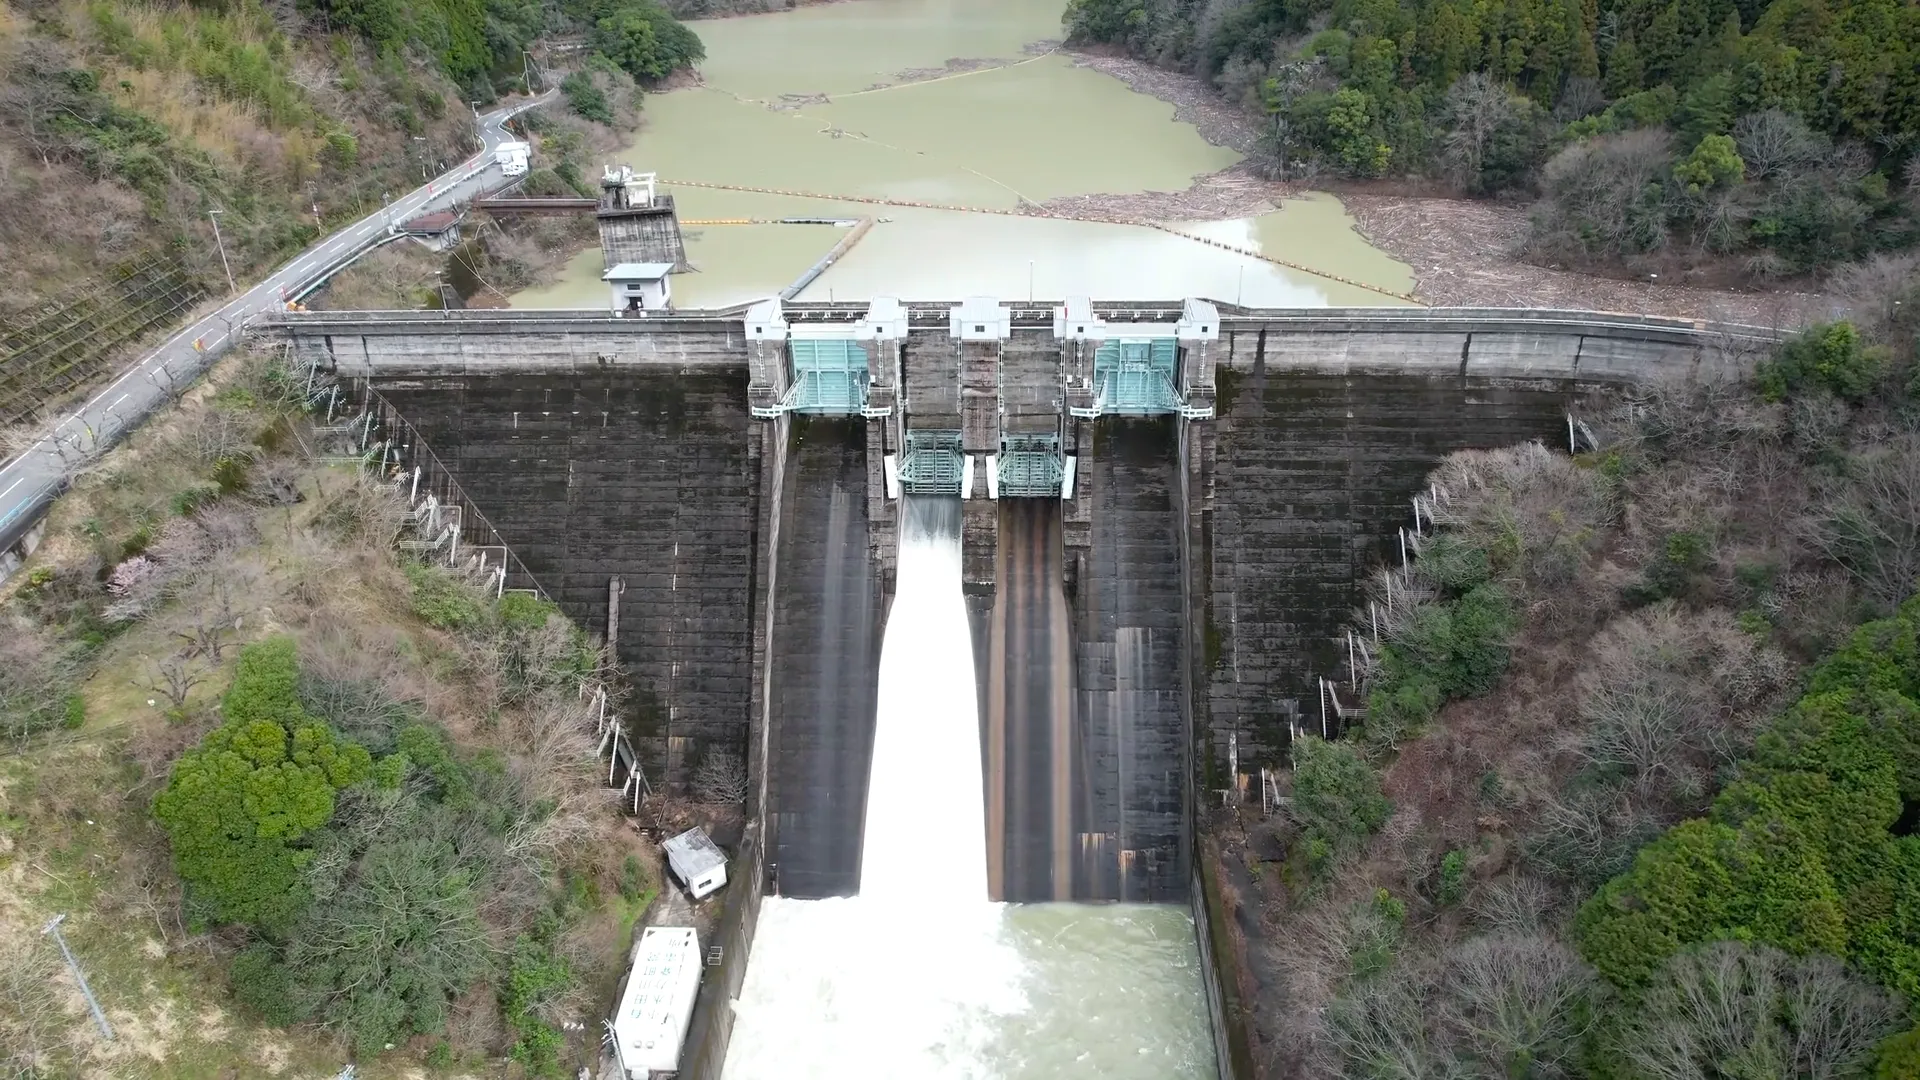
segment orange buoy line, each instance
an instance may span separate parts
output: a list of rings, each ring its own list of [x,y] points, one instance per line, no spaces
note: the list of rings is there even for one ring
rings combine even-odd
[[[967,206],[869,196],[850,196],[705,182],[658,179],[660,186],[678,186],[829,201],[1017,217],[1035,217],[1151,228],[1177,237],[1204,244],[1235,254],[1264,261],[1303,273],[1418,305],[1422,303],[1409,293],[1401,293],[1276,257],[1266,253],[1186,233],[1163,223],[1125,218],[1035,210],[1031,211]],[[685,222],[689,224],[731,224],[758,223],[743,219],[738,221]]]

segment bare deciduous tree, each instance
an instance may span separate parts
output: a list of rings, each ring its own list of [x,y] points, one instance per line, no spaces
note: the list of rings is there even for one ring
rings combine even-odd
[[[1463,190],[1476,190],[1487,150],[1501,126],[1514,118],[1515,105],[1504,86],[1483,71],[1462,75],[1448,90],[1445,101],[1449,128],[1443,142],[1443,159],[1450,181]]]
[[[1898,305],[1910,306],[1920,303],[1920,252],[1878,253],[1864,260],[1838,268],[1830,277],[1830,291],[1846,301],[1849,317],[1869,336],[1882,332],[1898,313]]]
[[[1340,1075],[1396,1080],[1441,1080],[1454,1074],[1454,1068],[1446,1053],[1430,1039],[1427,1025],[1428,1005],[1426,987],[1416,984],[1414,973],[1397,971],[1388,977],[1366,981],[1334,1000],[1327,1008],[1326,1020],[1332,1051]]]
[[[1662,818],[1698,810],[1708,774],[1742,754],[1751,741],[1756,711],[1786,685],[1789,664],[1777,650],[1740,631],[1723,610],[1692,612],[1664,602],[1615,619],[1591,643],[1588,662],[1578,681],[1583,729],[1573,735],[1570,749],[1602,775],[1620,776],[1636,797]]]
[[[1576,75],[1568,79],[1554,108],[1554,117],[1565,124],[1600,112],[1606,108],[1608,103],[1600,82],[1593,77]]]
[[[1444,494],[1431,508],[1435,523],[1455,530],[1465,542],[1486,551],[1515,550],[1520,569],[1531,584],[1561,584],[1572,578],[1599,528],[1613,515],[1594,470],[1587,469],[1536,442],[1494,450],[1469,450],[1450,454],[1431,475],[1432,481]]]
[[[1551,1077],[1567,1074],[1594,1015],[1587,1003],[1597,984],[1593,973],[1564,944],[1537,932],[1476,937],[1451,950],[1442,960],[1440,1021],[1454,1056],[1482,1063],[1485,1075]]]
[[[1808,542],[1847,570],[1869,598],[1890,609],[1911,595],[1920,576],[1920,435],[1909,433],[1895,437],[1854,457],[1848,474],[1829,483],[1814,512],[1801,521],[1799,531]]]
[[[725,750],[710,750],[702,757],[692,776],[693,794],[703,802],[714,804],[736,804],[744,801],[748,793],[747,771],[739,754]]]
[[[208,670],[188,656],[176,655],[157,662],[149,661],[149,675],[148,688],[162,694],[175,710],[184,709],[193,689],[205,681]]]
[[[1770,179],[1816,167],[1828,151],[1830,144],[1825,137],[1814,132],[1798,117],[1778,109],[1768,109],[1741,117],[1734,123],[1733,134],[1739,155],[1746,166],[1746,175],[1753,180]]]
[[[1638,1074],[1654,1080],[1687,1080],[1728,1074],[1828,1078],[1857,1075],[1880,1040],[1903,1027],[1903,1010],[1888,995],[1849,972],[1836,958],[1818,954],[1797,958],[1768,947],[1723,941],[1676,956],[1661,969],[1639,1008],[1630,1012],[1616,1049]]]
[[[1670,137],[1662,129],[1641,129],[1573,143],[1549,160],[1542,173],[1543,198],[1534,215],[1529,244],[1545,256],[1562,257],[1654,251],[1667,246],[1669,229],[1665,199],[1647,199],[1647,191],[1659,191],[1674,158]]]
[[[1515,873],[1490,882],[1475,892],[1469,905],[1474,917],[1491,930],[1518,933],[1532,932],[1549,923],[1549,915],[1560,901],[1553,887],[1537,877]]]
[[[179,588],[177,604],[173,610],[172,633],[184,642],[182,656],[203,656],[216,665],[241,625],[244,613],[262,602],[263,579],[257,566],[246,562],[228,562],[208,566],[186,577]]]

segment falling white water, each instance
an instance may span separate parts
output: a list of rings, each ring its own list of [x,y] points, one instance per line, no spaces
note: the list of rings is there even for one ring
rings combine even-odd
[[[979,715],[972,644],[962,587],[959,499],[909,498],[904,502],[895,596],[883,641],[879,675],[876,730],[862,855],[861,896],[878,904],[906,901],[921,905],[934,897],[957,909],[977,910],[988,897]]]
[[[727,1080],[1013,1080],[1087,1077],[1197,1080],[1214,1076],[1191,919],[1176,907],[1048,905],[1012,907],[987,900],[981,745],[971,639],[961,584],[960,505],[957,499],[904,499],[896,590],[883,640],[859,897],[811,901],[768,896],[763,903],[724,1070]]]

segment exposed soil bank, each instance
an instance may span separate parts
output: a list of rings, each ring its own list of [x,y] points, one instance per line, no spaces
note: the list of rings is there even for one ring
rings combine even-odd
[[[1792,290],[1744,291],[1661,284],[1556,270],[1522,261],[1516,253],[1526,231],[1526,210],[1477,200],[1336,191],[1369,243],[1414,268],[1417,298],[1433,305],[1567,307],[1746,322],[1764,325],[1792,325],[1828,313],[1830,302],[1818,294]],[[1102,52],[1071,50],[1075,63],[1110,75],[1135,90],[1175,105],[1175,120],[1194,124],[1207,142],[1250,154],[1257,144],[1257,121],[1222,98],[1201,78]],[[1245,163],[1197,181],[1186,193],[1121,196],[1088,196],[1054,201],[1046,205],[1161,218],[1242,216],[1279,203],[1299,186],[1259,179]]]

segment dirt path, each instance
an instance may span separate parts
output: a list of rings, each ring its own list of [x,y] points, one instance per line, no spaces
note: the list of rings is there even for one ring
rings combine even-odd
[[[1514,255],[1526,231],[1526,210],[1474,200],[1337,192],[1367,242],[1412,267],[1416,281],[1414,296],[1432,305],[1567,307],[1743,322],[1769,326],[1793,325],[1830,313],[1830,302],[1816,294],[1792,291],[1754,292],[1659,284],[1555,270],[1522,261]],[[1290,185],[1261,179],[1245,163],[1200,179],[1187,192],[1079,196],[1049,201],[1045,208],[1133,217],[1204,219],[1247,216],[1265,211],[1296,190]],[[1175,120],[1193,123],[1207,142],[1246,154],[1257,146],[1257,120],[1228,103],[1198,77],[1164,70],[1127,57],[1068,51],[1073,63],[1109,74],[1134,90],[1175,105]]]

